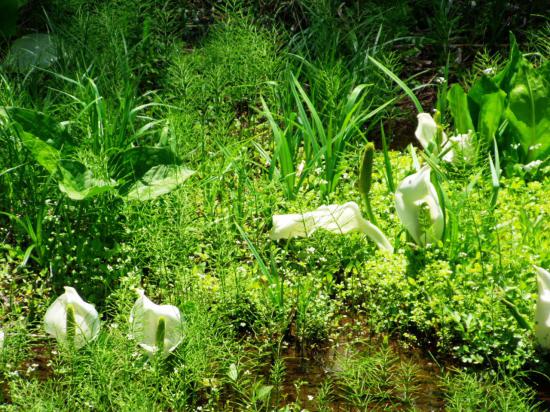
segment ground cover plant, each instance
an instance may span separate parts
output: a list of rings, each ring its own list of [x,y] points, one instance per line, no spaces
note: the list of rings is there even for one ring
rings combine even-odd
[[[550,283],[549,108],[550,76],[547,7],[534,1],[521,8],[506,2],[395,1],[338,2],[330,0],[178,1],[113,2],[33,0],[11,2],[0,23],[0,410],[257,411],[360,411],[367,410],[532,411],[548,409],[550,398]]]

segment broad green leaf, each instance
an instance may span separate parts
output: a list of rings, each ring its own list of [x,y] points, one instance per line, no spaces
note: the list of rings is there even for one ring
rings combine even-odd
[[[470,111],[468,105],[468,98],[462,87],[458,84],[454,84],[450,89],[447,95],[447,99],[449,103],[449,107],[454,121],[454,126],[458,133],[463,134],[468,133],[470,130],[476,132],[470,115]]]
[[[116,179],[120,185],[119,192],[123,197],[133,200],[149,200],[174,190],[195,172],[181,166],[181,162],[173,152],[167,148],[145,147],[134,147],[121,152],[112,157],[109,161],[108,167],[112,178]]]
[[[538,70],[533,69],[530,63],[523,59],[519,65],[518,71],[512,82],[509,98],[509,104],[505,114],[513,130],[517,133],[524,157],[527,162],[543,158],[550,153],[550,69],[548,65]]]
[[[59,189],[69,197],[74,200],[83,200],[109,191],[114,188],[114,182],[108,182],[94,178],[93,173],[83,164],[74,160],[61,160],[58,165]]]
[[[492,141],[498,129],[504,114],[506,94],[502,91],[487,94],[482,97],[481,102],[478,121],[478,131],[483,141],[488,143]]]
[[[502,91],[494,81],[486,76],[483,76],[476,82],[468,94],[468,102],[470,110],[470,114],[473,122],[477,127],[477,131],[480,135],[483,142],[491,142],[499,126],[502,119],[505,105],[506,94]]]
[[[139,179],[153,167],[163,164],[166,165],[179,164],[180,160],[177,157],[170,149],[144,146],[130,148],[120,152],[109,159],[108,168],[112,178],[118,180],[133,181]]]
[[[154,166],[133,184],[129,187],[125,197],[129,200],[138,200],[143,201],[152,199],[170,192],[179,186],[196,172],[179,165],[171,164],[173,165],[162,165]]]
[[[57,61],[57,46],[54,38],[48,34],[40,33],[25,35],[13,42],[5,61],[5,66],[17,72],[24,73],[30,70],[34,67],[45,68],[49,67]]]
[[[19,129],[18,133],[24,145],[31,153],[35,160],[51,174],[55,172],[60,159],[60,152],[54,147],[30,133],[28,133],[18,128]]]
[[[510,32],[510,53],[508,62],[502,71],[497,74],[494,78],[495,83],[507,94],[510,92],[512,81],[518,70],[519,64],[523,58],[520,52],[514,35]]]
[[[57,121],[43,113],[34,110],[16,107],[5,107],[4,109],[7,117],[12,121],[17,122],[22,128],[26,132],[30,133],[44,141],[57,149],[61,149],[63,146],[67,146],[71,142],[71,138],[65,128]]]

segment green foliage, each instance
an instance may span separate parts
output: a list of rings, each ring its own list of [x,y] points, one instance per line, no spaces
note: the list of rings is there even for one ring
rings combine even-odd
[[[508,163],[508,171],[515,162],[526,163],[545,159],[549,156],[550,128],[550,113],[548,112],[550,91],[550,81],[548,64],[535,68],[519,51],[515,38],[511,35],[511,49],[508,64],[493,77],[484,74],[475,82],[467,94],[460,85],[455,84],[450,88],[447,97],[455,129],[460,133],[465,133],[469,130],[477,132],[478,138],[486,148],[495,137],[503,155],[503,163]]]
[[[527,61],[523,60],[518,65],[517,72],[509,92],[509,102],[506,112],[506,116],[522,149],[521,158],[527,162],[546,158],[550,153],[550,63],[536,71]]]
[[[272,40],[277,34],[253,24],[248,16],[234,15],[212,27],[201,48],[191,51],[178,51],[173,54],[173,60],[169,69],[165,87],[169,94],[177,97],[176,101],[187,111],[195,113],[210,122],[222,112],[228,111],[239,116],[246,115],[246,111],[253,107],[261,93],[268,94],[268,82],[275,80],[282,60],[277,54],[277,44]]]
[[[65,130],[54,124],[52,119],[39,113],[30,114],[29,110],[6,109],[7,114],[15,113],[14,119],[23,119],[23,126],[19,123],[14,123],[14,129],[37,162],[47,170],[58,181],[60,190],[73,200],[83,200],[113,190],[118,184],[118,193],[124,198],[134,200],[148,200],[170,192],[179,186],[194,172],[181,166],[181,162],[171,150],[166,148],[136,147],[121,151],[110,157],[108,161],[108,168],[111,172],[110,179],[106,181],[96,178],[91,170],[77,160],[69,160],[65,158],[69,150],[58,150],[53,145],[62,146],[65,134]],[[40,138],[33,135],[27,130],[34,131],[39,134]],[[47,126],[42,129],[41,124]]]
[[[484,373],[469,374],[464,372],[460,372],[455,375],[449,375],[446,380],[445,385],[448,391],[446,398],[448,411],[483,410],[520,411],[533,411],[538,410],[537,405],[534,404],[534,394],[532,390],[523,383],[520,378],[516,378],[508,376],[494,376]]]
[[[531,343],[536,285],[532,264],[549,267],[548,180],[525,170],[525,179],[501,177],[502,149],[518,143],[519,155],[545,137],[545,111],[538,112],[548,90],[544,56],[522,57],[514,46],[505,69],[486,51],[473,66],[472,76],[493,65],[498,75],[487,74],[465,90],[454,84],[447,94],[455,129],[462,134],[473,128],[491,154],[490,161],[443,166],[430,156],[423,157],[433,168],[448,214],[448,239],[425,250],[404,242],[393,204],[394,179],[400,180],[412,167],[410,157],[390,150],[391,140],[412,133],[381,126],[383,155],[370,146],[364,159],[361,150],[367,140],[379,143],[375,132],[382,116],[392,120],[411,104],[392,107],[405,83],[412,98],[418,89],[414,74],[429,61],[450,60],[461,37],[482,38],[488,33],[470,33],[483,22],[464,19],[494,6],[430,1],[367,2],[246,0],[211,2],[164,0],[94,2],[87,0],[51,0],[43,3],[49,31],[59,40],[59,59],[51,70],[35,70],[23,75],[6,71],[0,77],[0,326],[7,336],[0,354],[0,400],[8,410],[281,410],[422,409],[426,404],[453,409],[532,410],[537,404],[521,377],[513,378],[490,370],[531,368],[547,374],[547,365]],[[380,252],[358,232],[342,237],[321,231],[308,238],[277,242],[269,241],[270,218],[276,213],[314,210],[322,203],[358,201],[357,183],[369,197],[369,213],[397,247],[394,255]],[[185,321],[185,340],[165,362],[149,361],[128,337],[128,316],[138,286],[154,299],[179,306]],[[74,354],[60,350],[44,337],[41,324],[46,305],[64,285],[72,285],[102,313],[102,332],[97,340]],[[42,29],[42,8],[24,8],[23,32]],[[447,372],[449,363],[485,369],[486,373]],[[185,163],[202,176],[175,190],[191,173]],[[426,104],[424,92],[413,99],[418,107]],[[456,74],[449,63],[448,79]]]
[[[279,126],[269,108],[264,104],[264,111],[274,134],[274,155],[271,159],[265,152],[261,153],[271,165],[269,175],[279,177],[283,182],[287,198],[292,199],[298,192],[313,169],[320,167],[324,180],[321,184],[321,193],[325,197],[334,192],[342,172],[341,162],[345,148],[354,140],[363,136],[361,125],[379,115],[392,101],[388,101],[372,110],[373,101],[366,100],[371,97],[368,85],[359,85],[353,88],[344,100],[338,103],[336,108],[324,116],[321,108],[316,107],[314,102],[294,75],[289,73],[290,96],[285,95],[284,89],[280,98],[283,111],[283,120],[284,130]]]

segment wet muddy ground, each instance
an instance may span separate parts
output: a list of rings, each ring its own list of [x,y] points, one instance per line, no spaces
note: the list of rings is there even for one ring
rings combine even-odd
[[[320,411],[318,397],[327,383],[331,382],[331,396],[327,406],[332,412],[365,410],[350,402],[346,380],[346,370],[350,365],[350,360],[362,359],[367,362],[379,362],[379,356],[389,356],[389,360],[385,366],[378,365],[381,374],[394,372],[398,373],[401,365],[414,365],[414,376],[409,397],[406,401],[391,389],[389,391],[382,387],[374,389],[373,393],[380,392],[380,396],[372,396],[373,400],[368,406],[368,410],[409,410],[413,408],[420,411],[443,411],[445,406],[444,394],[440,386],[442,369],[426,354],[417,349],[406,347],[400,342],[391,340],[384,336],[369,334],[366,330],[362,319],[345,317],[339,329],[338,337],[330,342],[310,348],[301,348],[299,344],[290,344],[285,347],[282,354],[286,368],[283,392],[287,401],[295,402],[308,411]],[[392,384],[390,376],[388,384]],[[385,391],[387,396],[381,396]],[[388,370],[382,371],[386,366]]]
[[[369,333],[364,317],[350,316],[342,317],[336,333],[323,343],[307,346],[302,345],[292,336],[281,344],[280,358],[284,361],[284,371],[282,383],[272,394],[272,401],[280,407],[289,404],[298,405],[302,411],[329,411],[338,412],[403,410],[430,411],[444,411],[446,406],[442,376],[455,366],[451,360],[443,361],[437,360],[430,352],[388,337]],[[53,376],[52,362],[57,354],[49,343],[40,339],[32,344],[32,355],[26,358],[17,369],[18,376],[45,381]],[[537,401],[541,403],[538,410],[550,410],[550,379],[540,374],[534,373],[529,375],[530,384],[537,392]],[[10,404],[9,377],[0,375],[0,404]],[[353,387],[360,379],[363,372],[375,375],[372,381],[362,381],[376,384],[366,385],[361,393],[353,392]],[[402,373],[407,371],[407,365],[412,366],[407,396],[403,395]],[[375,367],[366,370],[357,367],[365,364]],[[262,374],[267,377],[270,373],[270,368],[266,367]],[[356,370],[357,374],[350,374],[350,370]]]

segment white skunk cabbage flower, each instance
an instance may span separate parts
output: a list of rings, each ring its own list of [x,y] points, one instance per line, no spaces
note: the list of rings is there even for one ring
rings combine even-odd
[[[99,332],[100,326],[98,313],[94,306],[84,301],[79,295],[74,288],[65,286],[65,293],[58,297],[48,309],[45,315],[44,324],[46,332],[56,338],[60,343],[75,347],[77,349],[83,346],[88,342],[96,338]]]
[[[131,336],[139,342],[139,346],[143,348],[150,356],[160,351],[164,357],[171,352],[180,344],[183,338],[181,314],[178,308],[172,305],[157,305],[147,298],[143,290],[139,289],[137,292],[139,296],[134,305],[130,314]]]
[[[545,349],[550,350],[550,272],[540,267],[534,266],[537,272],[538,294],[535,313],[535,338],[538,345]]]
[[[448,138],[446,134],[442,131],[440,146],[435,148],[440,152],[444,152],[442,159],[447,162],[451,163],[459,159],[463,159],[466,161],[471,161],[475,155],[472,153],[473,147],[472,136],[472,132],[455,136]],[[436,138],[438,130],[438,125],[430,114],[426,113],[420,113],[417,115],[418,123],[415,133],[417,139],[425,150],[432,144],[436,144]]]
[[[431,115],[427,113],[419,113],[417,116],[418,123],[415,131],[415,135],[418,140],[424,149],[427,149],[431,143],[436,143],[435,139],[437,134],[438,128],[437,124]],[[446,134],[442,131],[442,144],[446,144],[444,143],[447,142],[447,138]]]
[[[349,202],[342,205],[334,205],[322,206],[313,211],[302,214],[273,215],[273,228],[271,234],[271,240],[286,239],[296,237],[307,237],[317,230],[321,228],[336,234],[346,234],[355,231],[363,233],[373,241],[381,249],[393,252],[393,247],[385,236],[378,227],[362,217],[359,207],[355,202]]]
[[[445,161],[451,163],[458,159],[462,159],[467,162],[473,161],[475,156],[473,144],[472,131],[468,132],[470,133],[460,134],[456,136],[451,136],[445,143],[444,150],[450,149],[444,154],[443,159]]]
[[[413,238],[416,243],[422,246],[436,242],[442,238],[444,229],[444,216],[435,187],[430,180],[431,169],[425,165],[420,171],[407,177],[401,181],[397,188],[395,193],[396,211],[403,225]]]

